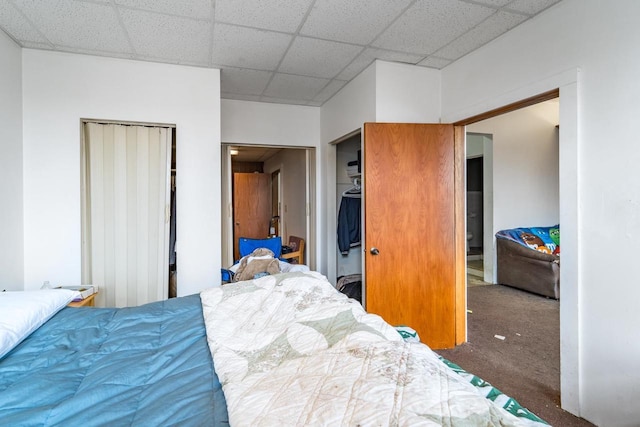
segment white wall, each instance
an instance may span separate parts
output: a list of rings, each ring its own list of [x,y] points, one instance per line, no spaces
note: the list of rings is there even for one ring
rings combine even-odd
[[[438,70],[404,64],[381,61],[376,61],[376,122],[424,123],[439,123],[440,117],[440,71]]]
[[[285,245],[288,241],[288,237],[293,236],[303,237],[308,243],[306,224],[306,155],[305,150],[299,149],[286,149],[264,162],[264,172],[270,174],[279,169],[280,171],[281,189],[281,221],[282,225],[281,234]]]
[[[633,0],[606,2],[595,0],[565,0],[473,53],[443,69],[443,119],[449,120],[461,119],[560,86],[560,220],[563,233],[563,266],[561,273],[561,339],[562,405],[599,426],[633,426],[640,420],[640,343],[637,331],[640,319],[636,305],[640,292],[633,269],[640,237],[640,170],[636,166],[640,161],[640,149],[635,138],[637,117],[640,117],[640,87],[637,83],[640,72],[640,57],[634,54],[640,41],[637,19],[640,14],[640,3]]]
[[[555,100],[551,100],[467,126],[467,132],[492,134],[494,165],[493,169],[494,183],[494,230],[486,230],[493,235],[498,230],[517,227],[538,226],[549,226],[557,224],[559,220],[559,156],[558,137],[559,103]]]
[[[25,289],[38,288],[45,279],[55,284],[79,285],[81,278],[80,158],[80,118],[91,118],[177,124],[177,165],[178,295],[187,295],[219,283],[220,253],[220,131],[219,70],[141,62],[25,49],[23,53],[24,159]]]
[[[245,101],[221,99],[221,140],[226,143],[273,145],[309,147],[317,147],[320,139],[320,108],[303,106]]]
[[[0,197],[2,204],[0,211],[0,236],[2,236],[2,245],[0,245],[0,292],[4,290],[23,290],[24,281],[23,209],[23,161],[22,138],[22,57],[21,48],[0,30],[0,89],[0,145],[1,149],[0,162],[0,168],[2,175],[0,182]]]

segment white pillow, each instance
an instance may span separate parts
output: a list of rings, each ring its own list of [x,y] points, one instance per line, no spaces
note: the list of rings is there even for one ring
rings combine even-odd
[[[24,291],[0,292],[0,358],[2,357],[65,306],[76,296],[78,292],[62,289],[45,289],[34,291]]]

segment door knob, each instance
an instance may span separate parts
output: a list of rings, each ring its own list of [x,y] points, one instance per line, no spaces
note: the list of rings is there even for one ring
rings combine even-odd
[[[370,253],[373,255],[377,255],[379,254],[379,250],[375,247],[373,247],[370,249]]]

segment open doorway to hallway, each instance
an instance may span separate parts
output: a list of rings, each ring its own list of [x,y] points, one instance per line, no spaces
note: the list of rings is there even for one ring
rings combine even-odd
[[[279,236],[285,245],[293,235],[305,239],[305,263],[311,267],[315,262],[314,250],[315,246],[314,218],[315,184],[311,170],[314,163],[315,152],[313,148],[231,144],[222,144],[222,205],[222,266],[229,266],[238,259],[237,242],[239,237],[260,238]]]

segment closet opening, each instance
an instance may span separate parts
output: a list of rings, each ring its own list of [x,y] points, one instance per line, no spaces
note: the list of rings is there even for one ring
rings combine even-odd
[[[81,213],[82,235],[82,283],[98,286],[96,305],[104,307],[120,307],[135,306],[168,298],[171,293],[170,284],[172,276],[174,285],[177,260],[175,253],[176,228],[175,223],[175,125],[88,119],[81,119]]]
[[[336,284],[336,288],[364,305],[363,272],[363,251],[361,246],[363,225],[362,216],[362,184],[363,180],[362,169],[362,151],[361,132],[359,131],[336,143],[336,193],[337,219]]]

